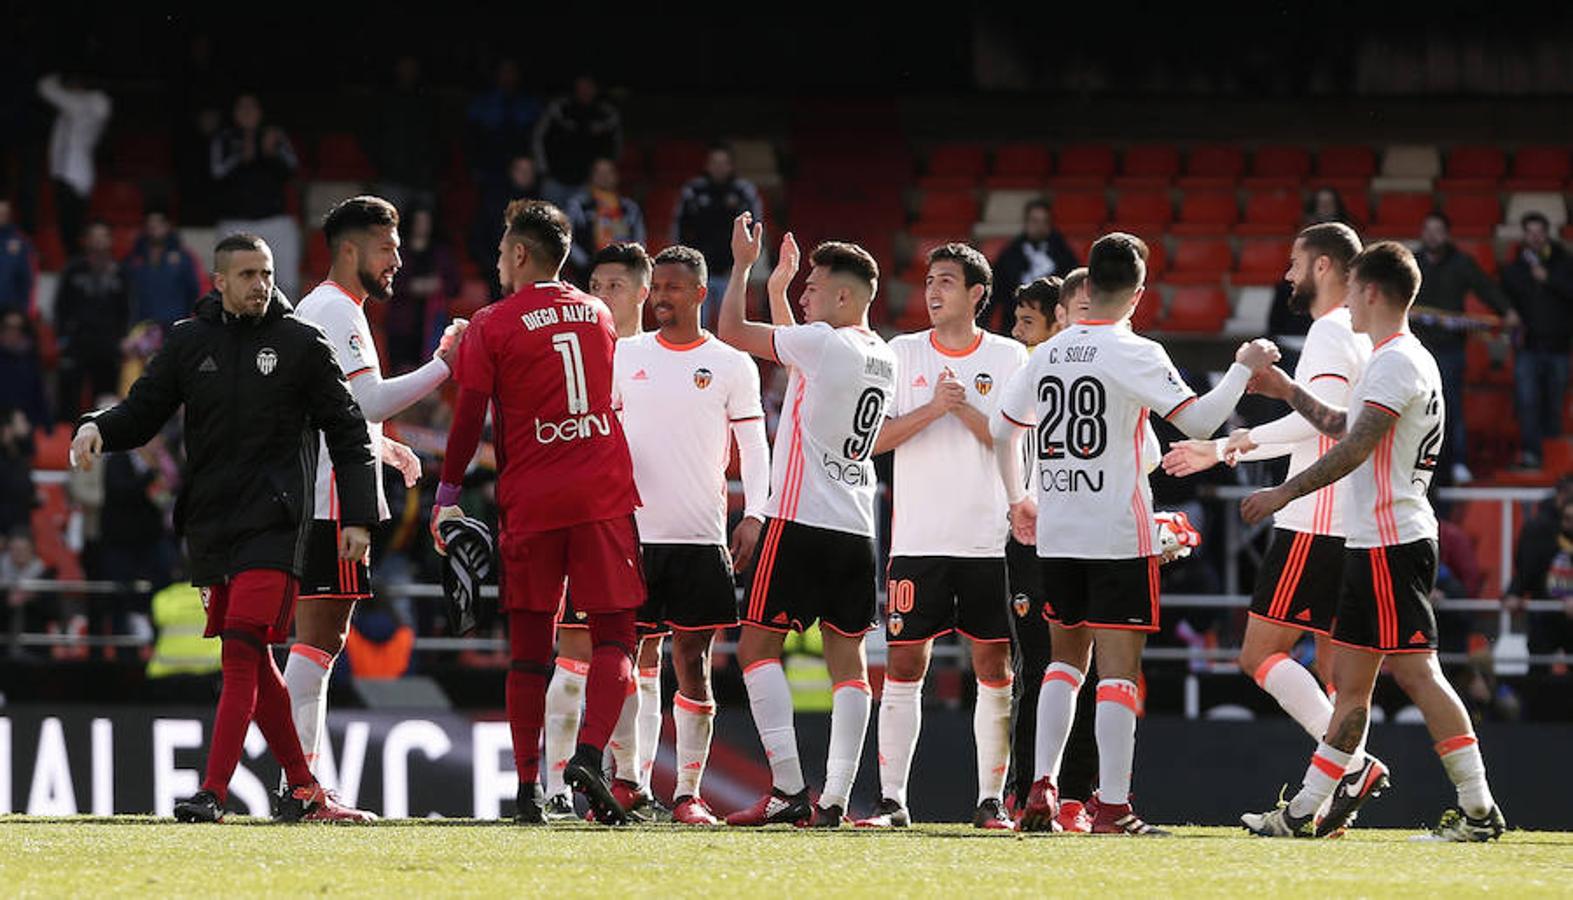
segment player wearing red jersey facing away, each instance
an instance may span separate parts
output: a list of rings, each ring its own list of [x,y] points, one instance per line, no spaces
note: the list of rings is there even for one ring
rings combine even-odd
[[[977,759],[978,803],[973,824],[980,828],[1011,829],[1003,807],[1003,790],[1009,760],[1012,683],[1010,605],[1005,556],[1007,503],[995,469],[988,421],[1003,387],[1028,358],[1021,344],[981,329],[976,322],[988,301],[993,276],[986,258],[973,247],[952,242],[930,252],[923,296],[933,328],[892,340],[899,378],[888,419],[875,442],[874,454],[894,450],[894,505],[887,586],[886,637],[889,650],[878,724],[879,766],[882,798],[873,815],[856,823],[865,827],[904,827],[911,823],[907,802],[908,776],[921,725],[921,694],[935,639],[953,631],[968,637],[977,687],[973,725]]]
[[[576,747],[592,647],[587,622],[575,609],[570,595],[559,618],[556,668],[547,690],[543,745],[546,758],[541,775],[546,798],[545,817],[548,821],[568,821],[578,819],[562,775]],[[588,285],[590,293],[610,307],[619,338],[633,337],[641,332],[643,310],[651,289],[652,263],[644,247],[637,243],[613,243],[597,252],[592,261]],[[641,690],[660,689],[658,680],[651,678],[639,682]],[[657,655],[653,663],[640,659],[640,668],[646,672],[660,663]],[[611,740],[613,747],[619,742],[615,728]],[[632,817],[639,815],[640,810],[626,809]],[[659,715],[659,703],[651,705]],[[649,758],[654,759],[652,741]],[[659,645],[649,648],[658,654]]]
[[[296,316],[323,329],[364,416],[377,465],[376,491],[379,520],[390,518],[381,476],[384,461],[399,470],[407,487],[413,487],[420,476],[421,462],[407,446],[383,435],[383,423],[428,394],[449,377],[449,364],[467,322],[461,318],[447,328],[432,359],[412,372],[384,380],[376,345],[363,307],[367,300],[390,301],[394,276],[400,267],[397,211],[389,202],[373,196],[357,196],[338,203],[323,220],[323,234],[334,259],[326,280],[305,296],[296,307]],[[328,674],[347,637],[355,602],[372,596],[367,560],[342,561],[337,554],[340,526],[335,473],[325,439],[320,441],[316,471],[315,506],[296,616],[296,638],[283,674],[290,692],[294,721],[308,762],[314,769],[325,725]]]
[[[1315,636],[1317,667],[1323,682],[1332,683],[1327,637],[1334,621],[1343,569],[1348,487],[1337,482],[1294,500],[1275,516],[1273,542],[1259,572],[1238,664],[1316,740],[1325,735],[1334,706],[1315,676],[1289,654],[1307,632]],[[1293,243],[1286,279],[1293,287],[1291,307],[1314,318],[1295,371],[1295,382],[1331,406],[1346,408],[1352,386],[1358,381],[1370,355],[1370,339],[1353,331],[1346,301],[1349,264],[1362,248],[1357,234],[1345,224],[1324,222],[1304,229]],[[1164,459],[1165,470],[1176,477],[1194,474],[1227,459],[1228,463],[1290,457],[1289,476],[1300,474],[1334,445],[1334,439],[1321,433],[1302,415],[1292,412],[1278,420],[1249,429],[1239,429],[1226,440],[1177,442]],[[1354,807],[1380,792],[1389,780],[1385,765],[1357,750],[1351,765],[1361,790],[1354,796],[1340,790],[1322,818],[1329,831],[1348,823]]]
[[[1430,602],[1438,567],[1438,523],[1427,497],[1446,423],[1441,381],[1435,360],[1408,328],[1408,314],[1420,284],[1421,274],[1410,250],[1394,242],[1381,242],[1364,249],[1351,263],[1348,302],[1354,331],[1374,338],[1372,357],[1351,392],[1348,409],[1328,405],[1275,367],[1256,378],[1254,388],[1284,401],[1337,443],[1313,464],[1278,487],[1258,491],[1242,503],[1242,517],[1257,523],[1293,501],[1348,476],[1347,537],[1342,582],[1331,636],[1334,710],[1298,791],[1290,801],[1267,813],[1242,815],[1242,823],[1255,834],[1276,837],[1317,837],[1331,832],[1333,822],[1316,823],[1315,813],[1334,792],[1359,796],[1365,771],[1348,772],[1366,735],[1374,682],[1384,666],[1421,712],[1445,768],[1457,790],[1458,806],[1445,811],[1433,834],[1441,840],[1486,841],[1500,837],[1506,822],[1493,800],[1469,715],[1438,666],[1436,621]]]
[[[432,521],[463,515],[456,504],[463,474],[478,445],[486,410],[490,403],[499,461],[499,590],[508,617],[511,662],[506,697],[519,785],[516,822],[544,822],[538,769],[546,683],[551,674],[555,623],[567,583],[572,587],[577,608],[586,615],[593,649],[586,685],[586,707],[577,750],[563,772],[567,784],[586,795],[598,820],[611,824],[626,821],[602,769],[602,754],[629,685],[636,641],[634,612],[646,597],[633,511],[639,505],[628,447],[612,403],[612,368],[616,334],[611,312],[603,302],[558,280],[571,243],[571,225],[558,208],[539,201],[516,201],[507,208],[498,266],[499,279],[512,294],[477,313],[459,348],[458,365],[460,392]]]
[[[895,360],[885,342],[868,328],[868,308],[877,290],[878,266],[868,252],[852,244],[828,242],[815,248],[801,304],[806,324],[781,328],[746,319],[746,277],[760,255],[763,228],[747,212],[735,219],[732,240],[734,267],[718,320],[719,336],[737,349],[790,367],[786,406],[776,435],[766,529],[737,647],[753,716],[772,771],[774,789],[751,808],[727,818],[731,825],[794,823],[833,827],[842,824],[871,711],[863,640],[877,616],[874,528],[875,473],[870,459],[894,386]],[[790,689],[780,662],[786,632],[810,627],[817,619],[822,629],[825,660],[834,685],[825,786],[817,804],[812,804],[800,767]]]
[[[1144,293],[1144,245],[1134,236],[1117,232],[1100,238],[1089,253],[1090,316],[1040,346],[1008,388],[992,421],[997,462],[1018,540],[1035,534],[1044,584],[1055,586],[1052,659],[1038,698],[1036,776],[1023,813],[1022,826],[1029,830],[1051,830],[1057,811],[1057,777],[1078,694],[1094,650],[1099,676],[1095,725],[1099,757],[1098,789],[1088,803],[1094,833],[1161,834],[1134,814],[1129,801],[1141,656],[1147,634],[1158,629],[1159,524],[1154,520],[1145,452],[1148,410],[1155,410],[1190,436],[1210,436],[1237,403],[1253,370],[1266,367],[1277,358],[1276,348],[1265,340],[1243,345],[1222,381],[1204,397],[1197,397],[1179,376],[1163,347],[1131,332],[1126,321]],[[1036,503],[1023,488],[1019,442],[1027,428],[1037,429]]]

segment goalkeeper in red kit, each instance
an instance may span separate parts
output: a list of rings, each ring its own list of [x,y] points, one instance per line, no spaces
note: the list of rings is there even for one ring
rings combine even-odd
[[[548,203],[520,200],[507,207],[497,272],[508,297],[477,312],[459,348],[456,371],[460,392],[432,520],[433,536],[441,553],[440,521],[462,515],[456,504],[463,475],[478,445],[488,404],[491,408],[499,471],[499,591],[508,619],[511,663],[506,686],[506,704],[519,783],[515,821],[525,825],[544,822],[538,774],[546,688],[552,670],[555,624],[567,584],[572,586],[575,610],[587,615],[593,650],[586,688],[586,709],[576,752],[563,773],[566,783],[585,794],[598,821],[618,825],[626,820],[602,768],[603,751],[630,687],[636,641],[635,616],[645,597],[639,542],[632,514],[638,505],[630,453],[612,402],[613,353],[617,337],[613,316],[604,302],[557,279],[570,249],[571,226],[562,212]]]

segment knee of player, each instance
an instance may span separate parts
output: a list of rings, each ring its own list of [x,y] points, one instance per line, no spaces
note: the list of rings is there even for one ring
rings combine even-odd
[[[991,682],[998,682],[1010,680],[1012,670],[1009,643],[979,643],[974,645],[972,657],[974,672],[980,681]]]
[[[886,677],[897,681],[910,682],[921,680],[926,676],[928,666],[926,658],[913,659],[909,658],[903,659],[892,653],[887,662]]]

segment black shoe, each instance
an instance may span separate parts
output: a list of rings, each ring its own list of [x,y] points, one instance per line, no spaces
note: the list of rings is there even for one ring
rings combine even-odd
[[[623,825],[628,823],[628,817],[613,795],[610,782],[601,766],[603,752],[582,744],[569,761],[564,771],[564,780],[570,787],[586,796],[592,813],[597,821],[606,825]]]
[[[1335,787],[1328,804],[1326,812],[1316,824],[1316,835],[1323,838],[1336,833],[1351,824],[1360,808],[1369,800],[1378,796],[1391,785],[1388,769],[1381,761],[1368,755],[1363,765],[1357,770],[1345,774]]]
[[[735,827],[758,827],[777,824],[808,825],[815,816],[815,808],[810,802],[807,788],[795,794],[788,794],[774,788],[749,808],[733,812],[726,817],[726,824]]]
[[[543,818],[549,823],[567,821],[577,821],[579,818],[570,795],[565,793],[555,795],[547,800],[543,809]]]
[[[546,823],[544,794],[539,784],[527,784],[521,783],[518,788],[516,799],[516,811],[513,819],[515,824],[524,825],[538,825]]]
[[[1015,830],[1014,824],[1006,813],[1000,800],[993,798],[988,798],[981,802],[975,812],[972,827],[989,830],[1004,830],[1011,831]]]
[[[656,798],[648,794],[641,793],[634,804],[625,809],[630,821],[639,824],[668,823],[672,822],[672,811],[666,807]]]
[[[225,809],[212,791],[202,790],[192,796],[176,803],[173,813],[175,821],[189,823],[219,823],[224,819]]]
[[[808,827],[819,828],[839,828],[846,819],[843,807],[839,805],[823,806],[816,803],[813,807],[813,816]]]
[[[855,826],[861,828],[904,828],[910,826],[910,813],[898,802],[889,798],[882,798],[871,815],[865,818],[853,821]]]

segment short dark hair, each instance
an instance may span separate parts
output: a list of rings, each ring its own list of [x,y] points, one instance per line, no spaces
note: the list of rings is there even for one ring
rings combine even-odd
[[[1351,268],[1354,278],[1364,284],[1374,285],[1394,305],[1406,307],[1414,300],[1421,282],[1421,274],[1412,252],[1402,244],[1392,241],[1381,241],[1368,246],[1353,258]]]
[[[658,253],[654,259],[654,265],[669,264],[683,266],[691,271],[701,285],[706,285],[708,281],[708,269],[706,261],[702,253],[696,249],[682,245],[673,245],[665,248]]]
[[[383,226],[399,226],[399,215],[397,209],[388,201],[376,196],[362,195],[346,199],[334,205],[323,218],[322,229],[329,249],[334,250],[343,239],[352,234]]]
[[[728,142],[721,140],[711,141],[707,148],[707,153],[722,152],[726,154],[731,159],[735,160],[735,151],[732,145]]]
[[[1122,232],[1113,232],[1098,239],[1089,250],[1087,266],[1090,291],[1095,302],[1106,300],[1120,293],[1132,292],[1145,281],[1147,246],[1137,236]]]
[[[1047,315],[1051,308],[1062,303],[1065,297],[1062,280],[1057,276],[1041,277],[1017,288],[1014,295],[1017,306],[1027,306]]]
[[[865,249],[853,243],[827,240],[816,247],[810,257],[811,265],[826,269],[832,273],[850,275],[868,287],[871,298],[876,291],[879,274],[877,262]]]
[[[1444,228],[1451,231],[1451,220],[1441,209],[1433,209],[1426,215],[1425,220],[1437,220],[1441,222]]]
[[[1352,261],[1362,251],[1362,243],[1354,230],[1346,224],[1335,222],[1327,222],[1309,226],[1303,229],[1297,237],[1314,260],[1317,256],[1325,256],[1342,271],[1347,272]]]
[[[928,254],[928,263],[930,267],[941,261],[951,261],[957,263],[962,269],[966,287],[981,285],[984,290],[978,306],[979,313],[987,306],[991,295],[992,283],[992,270],[987,258],[977,249],[964,243],[952,242],[935,248]]]
[[[590,269],[591,273],[602,264],[614,264],[624,266],[642,282],[649,283],[652,269],[652,261],[645,248],[637,242],[613,242],[597,252],[592,259]]]
[[[1061,297],[1060,302],[1064,303],[1081,290],[1082,286],[1088,282],[1088,270],[1085,266],[1075,268],[1065,276],[1060,288]]]
[[[1538,211],[1531,211],[1523,215],[1520,222],[1521,228],[1526,228],[1533,222],[1539,223],[1545,229],[1550,230],[1550,224],[1546,215]]]
[[[550,261],[554,267],[560,268],[568,254],[572,238],[572,224],[560,209],[545,201],[519,199],[509,203],[504,215],[505,231],[510,239],[525,243],[531,249],[532,253]]]
[[[1039,197],[1029,201],[1023,208],[1023,219],[1033,211],[1040,209],[1052,215],[1052,204],[1047,198]]]
[[[214,271],[222,271],[229,254],[238,251],[264,251],[271,252],[266,243],[261,237],[251,233],[240,232],[228,235],[220,240],[215,246],[213,253],[213,259]]]

